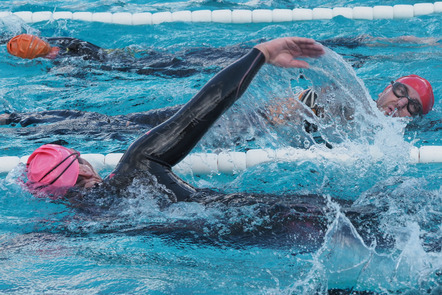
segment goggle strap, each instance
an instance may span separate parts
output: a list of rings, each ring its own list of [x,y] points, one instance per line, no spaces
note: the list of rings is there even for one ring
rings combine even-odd
[[[41,178],[38,182],[40,182],[46,177],[63,163],[70,157],[74,155],[76,155],[75,157],[67,167],[61,172],[57,178],[50,183],[51,184],[52,184],[61,177],[62,174],[72,165],[74,161],[78,159],[79,155],[80,154],[76,152],[71,154],[66,157],[55,166],[51,169],[43,176]]]

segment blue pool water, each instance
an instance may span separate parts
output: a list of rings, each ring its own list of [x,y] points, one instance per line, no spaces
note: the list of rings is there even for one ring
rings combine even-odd
[[[108,49],[119,49],[140,59],[152,51],[178,56],[190,49],[233,47],[233,51],[276,37],[296,35],[323,41],[338,37],[346,39],[364,36],[364,41],[357,46],[343,46],[342,41],[329,43],[328,55],[312,62],[312,68],[302,72],[318,88],[334,82],[337,95],[328,97],[333,102],[356,108],[355,119],[348,123],[335,118],[318,122],[321,136],[334,144],[335,151],[345,150],[357,160],[350,163],[317,159],[291,163],[267,163],[233,175],[182,175],[192,185],[231,192],[244,191],[275,194],[275,198],[294,193],[313,194],[325,200],[327,227],[312,244],[295,234],[273,238],[259,233],[259,225],[265,221],[254,215],[252,207],[223,210],[191,203],[174,205],[162,211],[156,206],[154,189],[134,184],[126,200],[108,212],[96,217],[74,210],[63,204],[37,199],[22,190],[17,180],[23,172],[23,166],[0,176],[0,292],[8,294],[319,294],[359,291],[368,294],[441,294],[442,168],[440,164],[409,164],[407,159],[410,146],[441,145],[441,102],[442,83],[441,14],[432,14],[408,19],[363,21],[338,18],[323,20],[267,24],[166,23],[153,26],[131,26],[64,20],[27,24],[14,17],[0,18],[0,112],[28,112],[62,109],[96,112],[111,116],[149,110],[184,103],[220,68],[234,60],[234,55],[223,55],[217,59],[201,56],[190,66],[196,72],[183,78],[167,75],[144,75],[115,69],[116,65],[72,58],[65,60],[21,60],[8,55],[5,44],[14,35],[25,32],[36,33],[46,36],[67,36],[82,39]],[[194,151],[217,152],[221,150],[244,151],[253,148],[309,147],[313,139],[293,124],[279,128],[265,124],[241,123],[241,133],[235,129],[235,121],[244,113],[251,114],[274,99],[289,94],[304,81],[295,81],[301,71],[264,67],[244,96],[203,139]],[[425,3],[416,1],[301,1],[294,4],[289,1],[108,1],[1,1],[0,11],[35,11],[152,12],[206,9],[249,9],[345,7]],[[145,131],[135,129],[91,132],[87,125],[52,128],[9,126],[0,128],[0,156],[26,156],[43,143],[61,141],[83,153],[107,153],[123,152],[131,142]],[[372,102],[391,80],[410,73],[421,75],[432,82],[435,95],[435,109],[425,117],[411,122],[378,115]],[[373,206],[378,209],[375,216],[355,222],[334,200],[352,201],[355,207]],[[246,238],[231,237],[230,233],[234,224],[242,224],[251,235]],[[418,42],[400,41],[404,35],[419,37]],[[373,149],[382,156],[373,156]]]

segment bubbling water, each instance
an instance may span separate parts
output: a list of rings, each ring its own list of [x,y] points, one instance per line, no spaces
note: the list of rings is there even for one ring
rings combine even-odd
[[[247,179],[260,179],[261,184],[251,186],[258,191],[269,192],[275,187],[288,187],[288,192],[298,192],[301,186],[310,192],[340,194],[342,198],[353,198],[392,174],[399,174],[408,170],[411,143],[404,141],[403,134],[408,119],[387,117],[378,109],[363,83],[356,75],[352,67],[340,56],[327,48],[325,56],[307,61],[312,65],[309,69],[283,69],[267,65],[259,72],[247,91],[215,125],[199,144],[198,149],[204,151],[212,151],[222,149],[245,151],[252,148],[267,148],[276,149],[288,147],[307,148],[313,147],[319,151],[344,155],[349,157],[350,161],[332,161],[323,158],[309,159],[300,163],[286,163],[284,168],[280,169],[282,165],[265,164],[260,167],[253,167],[239,175],[234,184],[228,184],[231,190],[246,190],[251,188]],[[318,94],[317,103],[321,112],[318,116],[296,98],[306,87],[311,87]],[[305,171],[299,169],[305,166],[306,170],[315,171],[308,176]],[[312,178],[316,179],[313,184],[307,180]],[[270,180],[275,186],[267,186]],[[208,183],[198,182],[204,187]],[[216,185],[216,179],[209,182]]]

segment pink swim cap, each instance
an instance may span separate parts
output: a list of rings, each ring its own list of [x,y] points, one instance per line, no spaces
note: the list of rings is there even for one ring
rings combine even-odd
[[[63,194],[71,187],[75,186],[79,173],[79,166],[78,157],[81,155],[77,152],[56,144],[46,144],[35,150],[28,159],[27,164],[27,175],[28,181],[26,184],[32,193],[37,193],[41,191],[48,194]]]
[[[423,110],[423,114],[427,114],[432,108],[434,104],[434,96],[431,84],[425,79],[417,75],[408,75],[410,76],[405,76],[398,79],[396,81],[407,85],[411,87],[417,91],[419,95],[422,102]]]

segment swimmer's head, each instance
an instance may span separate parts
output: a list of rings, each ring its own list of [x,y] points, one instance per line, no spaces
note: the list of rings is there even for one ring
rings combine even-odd
[[[38,193],[42,192],[48,195],[52,195],[55,197],[62,195],[70,188],[76,184],[79,173],[79,160],[80,153],[62,146],[53,144],[47,144],[40,147],[32,153],[27,162],[27,176],[28,180],[26,184],[31,193]]]
[[[416,75],[410,75],[401,77],[385,88],[383,92],[379,96],[379,98],[376,103],[379,109],[383,111],[387,115],[399,117],[411,117],[422,114],[427,114],[432,108],[434,104],[434,94],[430,83],[425,79]]]
[[[405,76],[398,79],[396,81],[407,85],[411,87],[416,90],[420,97],[420,100],[422,104],[422,113],[427,114],[432,108],[434,104],[434,96],[431,84],[425,79],[417,75],[408,75],[410,76]]]
[[[48,55],[51,51],[51,47],[48,42],[44,41],[38,37],[33,35],[26,34],[22,34],[12,38],[7,45],[7,49],[9,53],[15,56],[27,59],[33,59],[39,57],[44,57]]]

